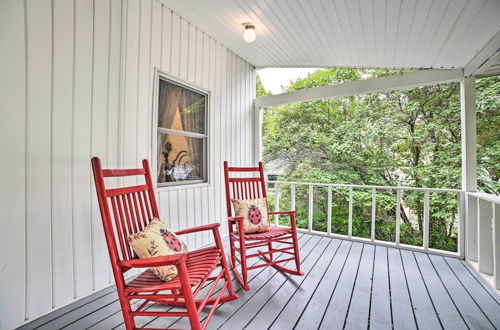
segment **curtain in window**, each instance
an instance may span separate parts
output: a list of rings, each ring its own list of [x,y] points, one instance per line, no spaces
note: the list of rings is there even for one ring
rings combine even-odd
[[[170,129],[172,126],[176,112],[179,106],[181,100],[183,96],[183,88],[169,83],[164,82],[160,82],[159,93],[159,127],[161,127]]]
[[[158,123],[159,127],[167,128],[171,128],[175,117],[176,112],[183,94],[183,88],[160,80],[159,87],[159,106],[158,110],[159,114],[159,118]],[[158,182],[163,182],[167,181],[164,174],[165,162],[164,157],[158,157]],[[162,154],[162,150],[166,147],[162,144],[158,147],[160,148],[159,153]]]
[[[185,131],[205,133],[204,130],[200,132],[200,128],[204,126],[204,97],[198,94],[188,90],[183,90],[184,94],[180,101],[179,107],[182,125]],[[197,138],[191,138],[187,139],[189,151],[189,155],[192,164],[196,166],[196,171],[201,177],[203,169],[199,167],[201,163],[199,157],[202,156],[202,150],[200,150],[200,145]]]

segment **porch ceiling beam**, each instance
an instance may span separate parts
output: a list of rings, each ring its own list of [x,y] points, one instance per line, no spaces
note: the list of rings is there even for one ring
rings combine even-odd
[[[390,90],[396,90],[448,82],[457,81],[463,78],[463,69],[430,69],[389,76],[379,77],[367,80],[362,80],[327,86],[318,87],[300,91],[269,96],[255,99],[255,104],[256,108],[261,108],[286,104],[346,96],[357,95]]]

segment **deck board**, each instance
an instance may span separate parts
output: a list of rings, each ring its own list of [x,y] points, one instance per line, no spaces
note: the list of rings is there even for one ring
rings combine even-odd
[[[328,304],[337,284],[347,259],[350,250],[352,246],[352,242],[346,241],[342,241],[342,242],[337,253],[329,267],[325,275],[321,280],[313,295],[305,309],[303,311],[298,321],[294,326],[299,329],[314,328],[319,327]]]
[[[462,284],[451,270],[445,260],[441,257],[430,255],[429,258],[440,278],[443,284],[446,288],[451,298],[462,316],[469,327],[473,329],[494,329],[494,327],[463,286]]]
[[[449,294],[432,265],[426,253],[414,253],[418,265],[422,276],[432,299],[438,315],[443,327],[451,329],[467,329],[467,326],[463,319],[463,317],[458,311],[454,302],[449,295]]]
[[[500,324],[500,313],[498,313],[499,304],[489,292],[485,292],[481,284],[465,267],[460,260],[452,258],[445,258],[445,260],[463,286],[468,292],[478,306],[488,318],[492,324]]]
[[[259,304],[255,301],[251,299],[246,303],[243,311],[247,318],[237,317],[238,323],[243,325],[239,328],[258,329],[264,329],[269,327],[279,314],[290,298],[301,284],[306,276],[285,276],[281,273],[276,273],[281,279],[272,278],[261,291],[260,299],[264,299],[268,298],[264,304]],[[329,239],[322,238],[309,255],[302,263],[302,270],[306,273],[311,273],[313,268],[318,260],[324,255],[326,251],[333,241]],[[240,327],[233,326],[233,322],[227,322],[221,329],[232,329]],[[279,287],[275,290],[272,289],[279,285]],[[248,320],[245,324],[239,323]]]
[[[400,253],[402,257],[403,265],[407,279],[408,287],[416,321],[419,328],[422,329],[438,329],[442,327],[436,312],[435,308],[419,270],[413,253],[405,250],[401,250]]]
[[[355,281],[355,275],[359,266],[363,247],[363,244],[359,243],[353,243],[339,280],[328,304],[328,306],[324,314],[321,322],[320,329],[339,329],[343,327]]]
[[[468,262],[464,260],[460,260],[460,261],[464,267],[468,270],[471,275],[472,276],[477,279],[477,280],[486,292],[488,292],[493,299],[499,304],[500,304],[500,294],[495,294],[498,293],[494,291],[490,285],[483,280],[482,275],[479,274]]]
[[[389,279],[391,291],[391,299],[392,303],[391,306],[394,328],[417,329],[414,312],[412,307],[406,276],[404,270],[399,249],[389,248],[388,251]]]
[[[273,329],[282,329],[296,323],[300,316],[300,314],[296,311],[301,311],[305,308],[322,278],[324,278],[326,272],[333,261],[339,249],[341,242],[340,240],[333,240],[315,265],[312,271],[308,272],[299,288],[296,289],[292,296],[287,297],[286,305],[282,308],[277,317],[273,318],[272,317],[258,318],[259,322],[252,322],[249,326],[258,325]],[[265,313],[261,314],[267,314],[267,308],[264,306]],[[271,300],[266,304],[269,305],[273,302]],[[262,321],[264,320],[268,321],[265,323]]]
[[[38,329],[42,326],[67,314],[84,306],[84,305],[91,304],[102,297],[111,293],[114,291],[114,287],[109,287],[96,293],[83,298],[69,305],[63,307],[53,312],[35,320],[17,329],[25,330]]]
[[[112,291],[106,295],[95,300],[91,303],[84,305],[65,314],[35,329],[45,330],[60,329],[78,320],[95,311],[103,308],[112,303],[118,299],[116,291]]]
[[[387,329],[391,327],[392,321],[391,302],[390,295],[389,274],[387,252],[387,247],[376,246],[375,251],[375,255],[373,271],[373,279],[371,301],[370,320],[369,325],[370,329]]]
[[[362,254],[355,282],[355,284],[350,303],[345,323],[345,328],[350,329],[367,329],[368,325],[370,305],[370,301],[373,275],[373,269],[375,246],[371,245],[364,245]]]
[[[246,324],[251,320],[257,310],[270,299],[275,292],[284,284],[288,277],[282,273],[277,272],[271,277],[266,277],[264,285],[248,299],[229,317],[223,320],[220,329],[243,329]],[[317,237],[313,237],[301,251],[301,261],[303,272],[309,271],[314,261],[321,253],[328,243],[328,239]],[[228,304],[222,307],[229,307],[229,304]],[[210,327],[216,326],[211,324]]]
[[[207,329],[341,329],[372,329],[383,328],[406,329],[489,329],[500,328],[500,298],[467,263],[461,260],[405,250],[306,234],[301,234],[299,238],[303,277],[285,275],[271,267],[260,268],[249,272],[250,291],[244,291],[234,279],[234,288],[240,296],[238,300],[219,306]],[[112,288],[108,288],[40,318],[19,329],[125,329],[116,293]],[[186,318],[169,318],[137,317],[137,326],[165,328],[189,328],[189,323]],[[173,310],[177,308],[151,303],[147,310]],[[254,258],[254,264],[263,262]],[[202,313],[201,319],[205,319],[206,313]]]

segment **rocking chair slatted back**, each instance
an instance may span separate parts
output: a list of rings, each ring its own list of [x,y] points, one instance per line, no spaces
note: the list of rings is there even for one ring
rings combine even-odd
[[[126,176],[141,175],[145,175],[146,173],[145,169],[138,168],[138,169],[102,169],[103,177],[119,177]]]
[[[227,160],[224,163],[224,171],[226,195],[227,213],[229,217],[232,216],[232,206],[231,199],[249,199],[266,198],[266,186],[263,165],[260,161],[258,167],[229,167]],[[250,175],[258,175],[254,177],[230,177],[231,173],[245,174]]]
[[[147,173],[149,173],[149,164],[146,159],[143,162],[143,168],[135,169],[102,169],[99,158],[95,157],[92,160],[95,183],[98,191],[98,197],[105,234],[107,244],[112,260],[117,261],[134,259],[135,255],[132,249],[128,243],[128,235],[139,232],[150,222],[153,217],[159,217],[159,214],[151,178]],[[123,177],[125,176],[144,176],[145,184],[109,189],[105,189],[105,177]],[[118,239],[118,244],[116,241],[116,236]]]

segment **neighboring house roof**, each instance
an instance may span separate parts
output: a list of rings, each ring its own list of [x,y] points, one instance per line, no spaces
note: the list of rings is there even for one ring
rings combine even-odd
[[[277,175],[282,176],[290,174],[292,171],[292,164],[285,159],[278,158],[271,161],[265,163],[265,173],[268,175]]]

